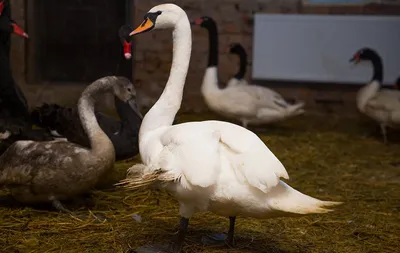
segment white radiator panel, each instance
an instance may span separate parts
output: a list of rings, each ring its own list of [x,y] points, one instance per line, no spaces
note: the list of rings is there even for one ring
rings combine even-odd
[[[400,16],[390,16],[310,15],[266,14],[255,14],[255,20],[253,52],[253,67],[252,78],[260,80],[300,81],[363,84],[372,78],[372,69],[370,64],[361,64],[354,66],[348,61],[358,49],[367,46],[377,51],[382,58],[384,69],[384,84],[392,84],[400,74]]]

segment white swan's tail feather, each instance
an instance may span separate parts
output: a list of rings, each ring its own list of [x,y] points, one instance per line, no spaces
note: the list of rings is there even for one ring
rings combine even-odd
[[[282,181],[281,181],[277,187],[271,191],[268,195],[268,203],[272,210],[274,210],[280,216],[285,215],[289,216],[294,215],[314,214],[319,213],[326,213],[334,210],[328,208],[342,204],[342,202],[324,201],[311,197],[300,192],[291,187]]]
[[[265,124],[275,122],[299,115],[305,113],[304,107],[304,103],[302,102],[293,105],[289,104],[285,101],[282,100],[280,103],[276,102],[277,105],[279,105],[278,107],[272,110],[270,109],[272,108],[261,108],[257,113],[257,118],[261,120],[259,121]]]
[[[130,190],[134,190],[136,189],[150,187],[156,183],[168,182],[177,180],[176,176],[173,174],[152,166],[147,166],[143,164],[135,164],[127,170],[127,174],[126,178],[122,180],[118,183],[114,184],[115,186],[124,188]]]

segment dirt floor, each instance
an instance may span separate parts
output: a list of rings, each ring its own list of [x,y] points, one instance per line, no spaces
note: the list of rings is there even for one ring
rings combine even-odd
[[[291,178],[287,183],[304,193],[325,200],[343,201],[345,203],[329,214],[266,220],[261,220],[238,217],[236,224],[236,238],[237,246],[234,250],[223,246],[203,246],[199,241],[202,236],[212,233],[228,231],[228,219],[208,213],[198,214],[191,219],[185,248],[185,252],[267,252],[271,253],[296,252],[340,252],[347,253],[370,252],[400,252],[400,141],[399,134],[393,131],[389,132],[389,145],[384,145],[375,123],[365,119],[343,119],[332,116],[320,117],[301,117],[255,131],[285,166]],[[126,192],[113,188],[106,190],[96,190],[86,201],[65,203],[79,215],[89,215],[88,219],[78,220],[69,215],[56,212],[50,206],[30,207],[23,206],[16,203],[2,203],[0,207],[0,252],[133,252],[136,247],[154,242],[159,243],[167,242],[176,231],[178,219],[178,204],[164,192],[160,194],[148,191],[136,192]],[[127,168],[138,160],[117,163],[113,183],[123,178]],[[180,121],[197,120],[215,118],[209,115],[180,115]],[[102,217],[107,217],[107,221],[102,221]]]

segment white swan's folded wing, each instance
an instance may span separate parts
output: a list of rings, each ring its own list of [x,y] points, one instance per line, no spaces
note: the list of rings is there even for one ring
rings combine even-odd
[[[172,177],[181,180],[181,184],[185,187],[192,185],[203,187],[209,187],[215,183],[220,170],[220,155],[219,148],[220,132],[204,125],[200,123],[193,122],[189,123],[176,125],[162,135],[161,141],[165,152],[169,153],[164,156],[162,164],[160,165],[162,169],[167,170]]]
[[[286,108],[290,106],[280,94],[275,91],[271,89],[266,87],[262,87],[254,85],[243,86],[243,90],[252,96],[255,100],[260,106],[265,107],[273,108],[277,110],[281,110]]]
[[[264,192],[268,192],[271,188],[277,186],[281,177],[288,179],[289,177],[287,172],[283,165],[261,140],[252,132],[239,126],[225,122],[212,121],[218,128],[221,133],[221,138],[220,142],[226,147],[228,157],[232,167],[235,171],[236,175],[238,179],[248,183]]]
[[[378,93],[375,97],[368,101],[367,105],[367,109],[378,110],[382,110],[390,112],[395,111],[400,111],[400,98],[396,93],[392,93],[386,92],[388,93]]]
[[[400,99],[400,91],[395,89],[381,89],[378,94],[380,95],[387,96],[395,97],[399,99]]]
[[[190,187],[190,184],[196,186],[207,187],[212,185],[217,181],[221,168],[221,156],[226,156],[237,177],[237,179],[252,186],[257,188],[263,192],[267,192],[278,184],[281,177],[288,179],[288,175],[283,165],[260,139],[255,134],[248,130],[237,125],[226,122],[216,121],[206,121],[204,122],[193,122],[176,125],[162,135],[161,141],[165,152],[163,161],[160,165],[162,169],[167,170],[174,179],[180,179],[183,186]]]

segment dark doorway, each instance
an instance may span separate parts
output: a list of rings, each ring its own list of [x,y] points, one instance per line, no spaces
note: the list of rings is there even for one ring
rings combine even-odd
[[[119,62],[122,56],[121,45],[118,36],[118,28],[129,20],[126,9],[128,0],[39,0],[31,1],[36,3],[28,5],[28,27],[29,35],[35,39],[27,51],[35,50],[28,53],[28,62],[28,77],[29,81],[76,82],[90,82],[100,77],[115,74]],[[30,14],[34,16],[29,18]]]

